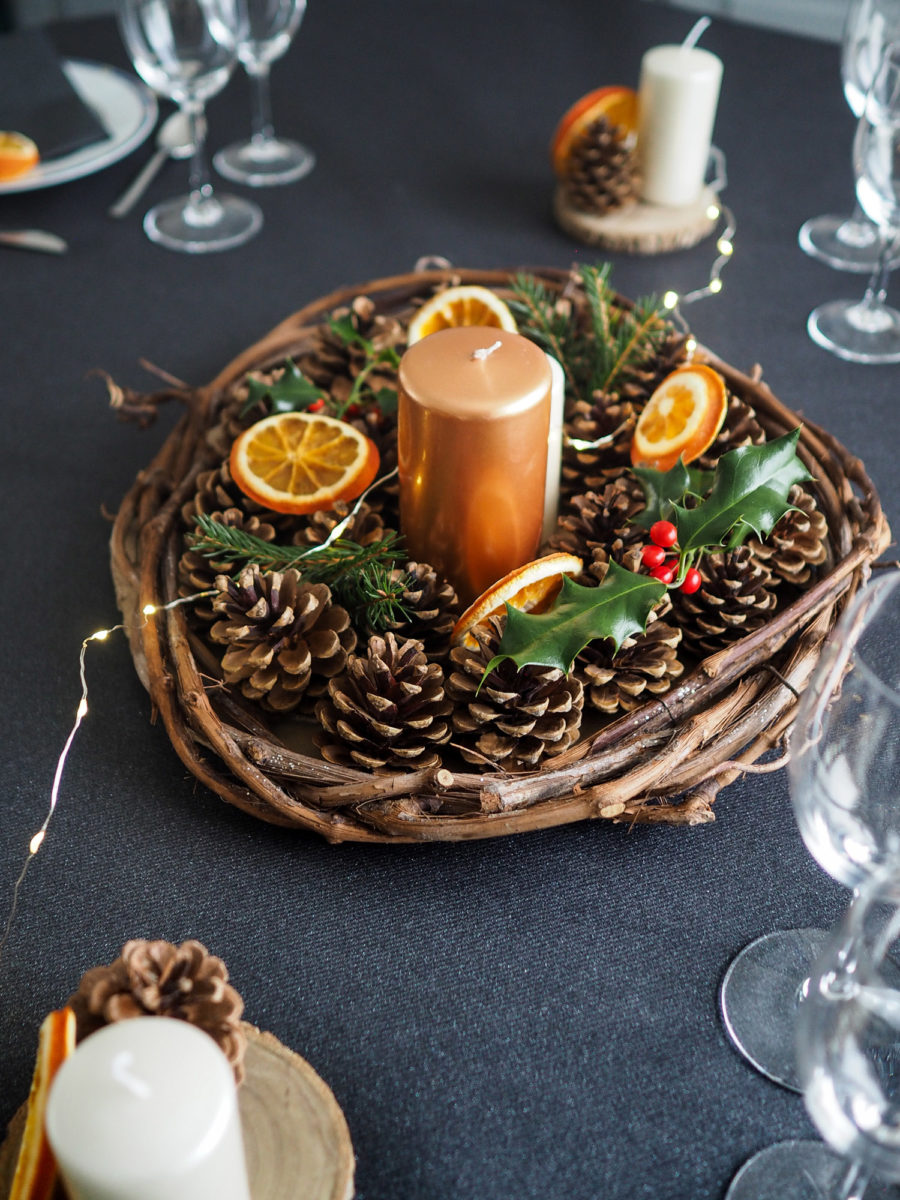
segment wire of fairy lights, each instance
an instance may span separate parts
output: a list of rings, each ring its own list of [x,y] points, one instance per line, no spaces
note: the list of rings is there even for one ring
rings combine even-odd
[[[121,623],[108,628],[97,630],[82,641],[79,656],[79,677],[81,685],[81,695],[76,710],[75,719],[58,758],[51,788],[48,808],[42,824],[30,839],[27,854],[19,874],[14,884],[11,905],[0,938],[0,960],[8,942],[18,905],[19,895],[28,870],[43,844],[48,828],[57,808],[63,775],[70,750],[83,721],[89,711],[86,666],[86,656],[89,643],[106,641],[111,635],[124,629]],[[154,615],[214,594],[214,591],[204,591],[160,605],[146,604],[141,611],[146,621]]]

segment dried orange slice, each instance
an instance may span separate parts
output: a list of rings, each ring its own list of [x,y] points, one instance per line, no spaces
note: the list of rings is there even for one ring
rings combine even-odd
[[[631,461],[634,466],[646,466],[664,471],[674,467],[680,456],[686,464],[704,453],[715,439],[723,423],[727,410],[727,393],[724,378],[706,364],[691,364],[678,368],[665,378],[656,389],[638,419],[631,444]]]
[[[552,165],[558,177],[563,175],[573,146],[587,127],[603,115],[610,125],[619,127],[623,139],[630,139],[636,135],[638,124],[638,93],[629,87],[610,85],[593,91],[583,96],[568,109],[559,122],[551,142],[550,153]]]
[[[417,311],[409,324],[407,341],[410,346],[428,335],[446,328],[465,326],[488,326],[517,333],[517,325],[512,313],[504,301],[488,288],[478,285],[462,285],[448,288],[436,294]]]
[[[0,131],[0,180],[5,181],[11,180],[28,172],[39,162],[39,152],[36,143],[26,135],[10,131]]]
[[[452,644],[473,647],[477,644],[471,633],[472,629],[494,615],[503,614],[505,604],[524,612],[541,612],[549,608],[561,589],[564,575],[577,576],[583,571],[583,562],[578,556],[565,552],[556,552],[516,568],[490,587],[467,608],[455,625],[451,637]]]
[[[46,1137],[44,1126],[44,1117],[49,1090],[58,1068],[75,1048],[75,1014],[69,1006],[48,1014],[40,1027],[36,1062],[28,1102],[26,1121],[9,1200],[49,1200],[54,1191],[57,1174],[56,1162]]]
[[[274,511],[301,514],[331,508],[337,500],[352,500],[359,496],[375,479],[380,460],[378,450],[372,441],[346,422],[319,414],[299,413],[282,413],[265,418],[248,428],[234,442],[230,457],[231,476],[244,493],[257,502]]]

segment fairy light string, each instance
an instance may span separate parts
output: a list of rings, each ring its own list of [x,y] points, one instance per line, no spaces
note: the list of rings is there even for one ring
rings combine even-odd
[[[113,634],[125,629],[125,625],[120,623],[111,627],[98,630],[83,639],[79,654],[79,676],[81,687],[81,694],[76,710],[74,721],[58,758],[52,782],[47,812],[41,825],[29,840],[27,855],[14,885],[11,904],[0,941],[0,960],[9,938],[17,910],[20,892],[29,868],[44,842],[49,826],[58,806],[60,790],[68,756],[80,728],[89,711],[86,666],[86,655],[89,644],[93,642],[104,642]],[[145,623],[152,616],[215,594],[214,590],[207,590],[174,600],[162,605],[146,604],[141,611]]]

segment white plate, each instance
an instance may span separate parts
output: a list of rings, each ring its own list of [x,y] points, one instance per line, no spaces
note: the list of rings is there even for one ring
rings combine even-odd
[[[65,183],[96,172],[118,161],[145,141],[156,123],[158,110],[155,96],[142,82],[115,67],[79,60],[67,60],[61,63],[69,81],[87,105],[92,108],[107,132],[107,138],[93,143],[67,155],[41,163],[21,178],[0,183],[0,194],[30,191]]]

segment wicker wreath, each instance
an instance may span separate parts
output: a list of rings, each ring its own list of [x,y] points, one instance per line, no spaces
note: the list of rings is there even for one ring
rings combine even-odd
[[[443,766],[402,774],[380,775],[333,764],[290,748],[269,728],[264,713],[253,714],[197,659],[185,608],[176,605],[147,618],[148,605],[160,608],[178,598],[176,567],[182,547],[178,515],[199,474],[222,461],[208,435],[223,404],[248,371],[268,369],[303,351],[316,327],[337,307],[362,294],[371,298],[380,314],[409,314],[412,305],[446,282],[472,283],[502,289],[510,284],[511,272],[458,270],[420,272],[367,282],[337,291],[301,309],[236,358],[209,385],[140,395],[111,386],[114,404],[138,418],[151,418],[161,400],[177,398],[186,410],[150,465],[140,473],[118,511],[111,542],[112,573],[136,668],[179,756],[193,774],[224,800],[272,824],[313,830],[331,841],[406,842],[491,837],[589,819],[693,825],[712,821],[715,795],[783,739],[822,643],[845,605],[891,537],[877,495],[863,467],[830,434],[781,405],[759,376],[744,375],[701,348],[696,354],[723,374],[730,390],[750,405],[769,438],[803,425],[798,451],[813,479],[828,528],[830,563],[827,573],[759,629],[703,660],[669,691],[583,737],[546,767],[525,773],[459,771]],[[567,271],[532,271],[549,288],[561,293],[570,279]]]

